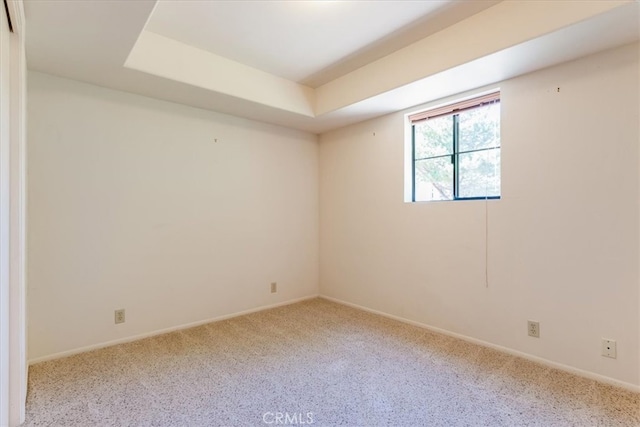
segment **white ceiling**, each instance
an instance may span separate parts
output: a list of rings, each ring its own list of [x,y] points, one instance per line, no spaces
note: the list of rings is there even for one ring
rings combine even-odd
[[[82,0],[24,0],[27,29],[27,60],[30,69],[130,92],[317,133],[486,85],[595,52],[635,41],[639,39],[639,2],[631,0],[587,1],[412,1],[228,1]]]
[[[294,1],[160,1],[156,6],[145,29],[284,78],[301,83],[333,65],[407,26],[451,5],[453,1]]]

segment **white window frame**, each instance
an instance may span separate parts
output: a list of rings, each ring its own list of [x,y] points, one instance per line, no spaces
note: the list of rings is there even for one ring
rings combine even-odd
[[[447,102],[441,103],[430,107],[405,114],[404,162],[404,203],[430,203],[433,201],[414,201],[414,165],[413,126],[417,119],[431,117],[436,117],[454,114],[458,111],[463,111],[476,105],[497,98],[500,103],[500,88],[493,88],[488,90],[458,98],[451,97]],[[445,201],[481,200],[490,199],[500,199],[501,195],[491,197],[480,197],[458,198]]]

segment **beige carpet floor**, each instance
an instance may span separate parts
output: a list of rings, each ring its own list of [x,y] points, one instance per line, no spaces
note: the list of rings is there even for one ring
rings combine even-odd
[[[640,395],[542,366],[522,359],[321,299],[315,299],[292,305],[35,365],[30,368],[26,426],[252,426],[303,425],[334,426],[640,426]]]

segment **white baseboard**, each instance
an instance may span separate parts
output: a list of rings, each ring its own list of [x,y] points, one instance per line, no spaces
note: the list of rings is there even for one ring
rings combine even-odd
[[[636,385],[605,376],[566,365],[516,350],[498,345],[488,342],[415,321],[345,301],[320,294],[320,298],[357,309],[375,314],[415,326],[456,338],[479,345],[497,350],[505,353],[523,358],[546,366],[611,385],[635,392],[640,392],[640,385]]]
[[[99,349],[151,337],[189,328],[200,326],[204,324],[216,322],[257,312],[288,305],[319,297],[317,294],[307,296],[269,305],[261,306],[254,308],[203,320],[189,323],[123,338],[106,342],[78,348],[48,355],[29,360],[29,365],[71,356],[77,354]]]

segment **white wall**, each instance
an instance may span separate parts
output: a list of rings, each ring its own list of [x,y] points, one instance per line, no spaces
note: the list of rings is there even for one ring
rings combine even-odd
[[[631,45],[502,82],[502,200],[489,202],[489,286],[485,287],[485,201],[422,203],[403,203],[404,111],[323,134],[320,138],[320,193],[321,221],[320,282],[323,295],[450,331],[629,384],[639,386],[639,211],[638,204],[639,172],[638,155],[639,127],[638,45]],[[602,336],[618,340],[618,358],[614,360],[600,356]],[[526,332],[527,318],[541,322],[541,339],[529,338]]]
[[[453,202],[410,204],[403,203],[404,111],[324,134],[320,138],[320,178],[318,182],[318,148],[313,135],[110,90],[37,73],[29,73],[28,111],[29,211],[29,355],[32,360],[121,339],[316,294],[319,274],[322,294],[636,385],[640,384],[639,269],[640,212],[637,196],[640,192],[638,48],[637,44],[502,82],[502,154],[503,198],[489,203],[489,288],[485,287],[485,202]],[[618,340],[618,360],[600,357],[600,337]],[[541,321],[541,339],[526,336],[526,319]],[[126,308],[127,323],[113,325],[113,309]],[[278,281],[279,293],[269,294],[269,282]],[[318,224],[320,228],[320,267],[318,272]]]
[[[28,156],[29,356],[31,360],[133,336],[318,294],[318,151],[317,136],[31,72],[28,77]],[[126,308],[126,324],[114,325],[114,309]],[[271,281],[278,281],[278,293],[271,295],[269,287]]]

